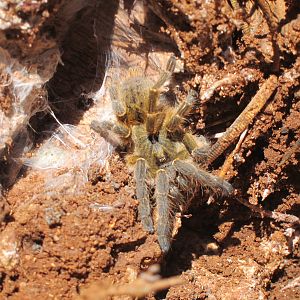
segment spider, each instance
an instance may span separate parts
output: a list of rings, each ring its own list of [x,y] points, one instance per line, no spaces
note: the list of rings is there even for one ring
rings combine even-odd
[[[113,110],[116,117],[116,122],[93,120],[90,127],[108,140],[115,143],[114,135],[119,138],[117,143],[127,148],[126,163],[133,172],[136,185],[136,197],[139,203],[138,208],[138,214],[144,229],[151,234],[156,231],[158,242],[163,252],[167,252],[170,248],[174,226],[175,212],[186,210],[192,197],[201,187],[227,195],[233,190],[231,185],[219,177],[211,174],[199,167],[198,162],[204,160],[211,146],[203,136],[197,136],[189,132],[184,126],[186,118],[196,103],[197,93],[191,90],[184,101],[180,103],[176,108],[162,102],[160,97],[163,85],[169,80],[175,68],[176,60],[172,55],[167,63],[166,69],[162,71],[157,81],[153,83],[149,78],[139,74],[137,70],[131,70],[129,77],[118,83],[113,84],[109,90]],[[154,210],[152,203],[156,203]]]

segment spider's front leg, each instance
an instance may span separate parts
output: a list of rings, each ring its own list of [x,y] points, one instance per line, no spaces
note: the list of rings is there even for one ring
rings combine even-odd
[[[122,143],[116,138],[119,137],[125,139],[129,137],[131,133],[130,129],[124,124],[120,122],[112,123],[114,122],[108,121],[101,121],[93,120],[90,125],[91,128],[95,131],[100,134],[100,136],[104,138],[113,145],[116,146],[120,145]],[[117,137],[111,135],[111,133],[115,134]]]
[[[171,77],[175,69],[176,65],[176,58],[173,56],[171,56],[168,61],[166,66],[166,70],[162,72],[162,73],[157,81],[153,86],[152,89],[155,90],[156,90],[162,87],[165,82]]]
[[[163,85],[171,76],[174,71],[176,63],[176,60],[174,56],[171,56],[168,61],[166,68],[166,69],[161,75],[155,84],[151,87],[149,92],[148,107],[148,113],[146,123],[147,130],[150,135],[152,134],[156,134],[161,128],[163,124],[163,122],[165,118],[165,114],[157,111],[157,106],[160,93],[160,89]]]
[[[211,144],[209,142],[204,136],[200,135],[201,136],[196,136],[190,133],[185,133],[182,141],[185,146],[189,152],[196,161],[200,163],[204,162],[205,164],[205,159],[206,159],[211,148]]]
[[[139,217],[145,230],[152,233],[154,231],[153,222],[151,216],[151,209],[150,205],[149,192],[147,186],[146,179],[147,171],[145,159],[141,158],[137,159],[135,166],[134,175],[134,176],[136,184],[136,196],[139,203],[138,209]]]
[[[112,104],[112,108],[116,116],[121,118],[121,117],[125,116],[126,112],[126,106],[124,102],[119,99],[121,99],[118,95],[118,90],[114,87],[110,87],[109,91],[110,95],[110,99]]]
[[[199,136],[197,137],[190,133],[184,133],[183,135],[179,134],[183,132],[182,124],[196,103],[198,94],[195,90],[191,90],[188,95],[185,101],[180,104],[172,115],[168,122],[167,121],[166,127],[168,134],[172,139],[176,138],[176,137],[180,139],[187,149],[197,161],[201,161],[205,159],[210,149],[210,143],[206,140],[204,136]]]
[[[117,146],[121,143],[118,137],[125,139],[129,137],[131,133],[130,129],[127,125],[120,121],[114,121],[116,122],[108,121],[101,121],[93,120],[90,125],[90,127],[108,141],[115,146]],[[110,98],[115,116],[120,118],[126,116],[126,106],[124,102],[119,99],[118,95],[118,91],[114,86],[109,89],[110,94]],[[115,134],[117,136],[112,136],[111,133]]]
[[[174,216],[172,210],[171,204],[169,200],[169,189],[170,191],[169,183],[169,179],[165,170],[159,169],[156,175],[156,183],[155,196],[157,208],[157,235],[159,244],[163,252],[167,252],[169,250],[171,241],[173,225],[174,221]]]
[[[195,104],[197,99],[197,95],[196,91],[192,90],[191,90],[188,95],[185,101],[182,102],[177,108],[167,123],[166,126],[167,131],[171,134],[177,131],[182,131],[182,124],[188,115]]]
[[[166,68],[166,70],[162,72],[162,73],[155,84],[150,88],[149,95],[149,100],[148,113],[152,114],[150,113],[156,112],[158,99],[159,97],[160,92],[159,90],[168,79],[170,78],[174,71],[176,64],[176,60],[174,56],[171,56],[168,61]]]

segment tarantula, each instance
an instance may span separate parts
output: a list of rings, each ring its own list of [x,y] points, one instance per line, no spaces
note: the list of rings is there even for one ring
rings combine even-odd
[[[126,161],[128,166],[134,170],[134,177],[136,184],[136,196],[139,203],[138,209],[139,217],[145,230],[154,233],[154,226],[151,200],[155,198],[156,206],[155,210],[156,220],[156,232],[159,244],[163,252],[169,251],[172,236],[173,226],[176,211],[186,209],[192,196],[200,187],[207,188],[214,192],[219,191],[224,194],[229,194],[232,190],[232,186],[221,178],[213,175],[202,169],[197,165],[197,161],[203,161],[210,147],[208,143],[204,137],[194,135],[184,128],[185,119],[195,104],[197,96],[196,92],[192,90],[181,104],[177,107],[172,107],[160,100],[161,88],[171,76],[174,70],[176,61],[172,55],[167,64],[166,70],[161,73],[159,79],[155,82],[131,70],[131,76],[118,84],[112,84],[110,91],[110,96],[113,110],[117,120],[116,122],[93,120],[90,127],[109,141],[114,134],[120,138],[121,144],[126,145],[127,150]]]

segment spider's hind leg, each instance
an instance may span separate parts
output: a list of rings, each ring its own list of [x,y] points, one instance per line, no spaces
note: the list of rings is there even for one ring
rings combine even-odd
[[[159,244],[163,252],[167,252],[169,250],[172,236],[172,231],[173,227],[174,217],[172,210],[171,204],[169,200],[169,179],[165,170],[161,169],[157,171],[156,179],[156,183],[155,196],[157,208],[157,235]]]
[[[153,224],[151,216],[151,209],[150,204],[149,193],[146,182],[146,175],[147,171],[145,159],[141,158],[139,158],[136,162],[135,167],[134,176],[136,184],[136,196],[139,203],[138,209],[139,217],[145,230],[152,233],[154,230]]]

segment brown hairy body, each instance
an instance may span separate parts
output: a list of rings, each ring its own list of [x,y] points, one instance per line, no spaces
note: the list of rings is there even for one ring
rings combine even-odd
[[[136,196],[139,203],[139,217],[145,230],[149,232],[156,232],[161,249],[165,252],[169,250],[171,242],[175,216],[176,212],[187,208],[192,197],[201,188],[205,188],[215,193],[229,194],[232,190],[231,185],[219,177],[213,175],[199,167],[198,163],[203,162],[210,148],[209,144],[203,136],[196,136],[185,129],[183,125],[185,119],[195,104],[197,97],[196,91],[190,91],[185,100],[177,108],[160,102],[160,97],[162,86],[171,76],[175,67],[175,58],[171,57],[167,64],[166,70],[162,72],[157,82],[153,82],[147,78],[132,71],[130,77],[121,82],[113,84],[110,90],[110,96],[114,113],[116,117],[117,122],[104,121],[100,122],[95,120],[90,126],[102,136],[109,140],[113,140],[111,136],[116,135],[120,138],[119,143],[126,146],[127,150],[126,162],[130,169],[134,169],[134,176],[136,184]],[[154,222],[152,204],[155,199],[156,222]]]

